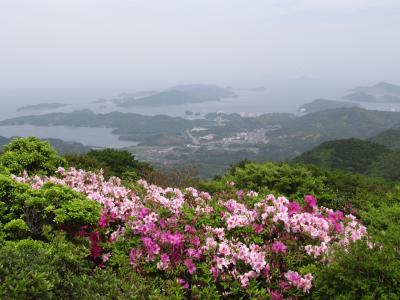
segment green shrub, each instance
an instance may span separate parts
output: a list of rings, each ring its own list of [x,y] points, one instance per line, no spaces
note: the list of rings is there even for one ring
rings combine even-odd
[[[233,167],[225,174],[210,181],[203,181],[199,188],[213,193],[238,189],[242,189],[246,191],[251,190],[264,193],[271,193],[277,195],[284,195],[291,199],[301,200],[305,194],[314,194],[317,198],[319,204],[326,207],[348,211],[355,213],[360,209],[362,209],[371,204],[378,206],[387,201],[390,194],[394,189],[394,183],[383,179],[368,177],[364,175],[343,171],[329,171],[314,166],[298,165],[292,165],[284,163],[255,163],[244,161]],[[231,187],[226,183],[234,182],[235,186]]]
[[[67,187],[50,183],[46,183],[41,189],[34,190],[29,188],[26,184],[19,183],[4,175],[0,175],[0,225],[2,224],[9,238],[25,237],[27,234],[33,238],[43,239],[45,232],[51,231],[65,226],[71,232],[78,230],[82,225],[95,225],[100,217],[101,213],[101,205],[97,202],[88,199],[80,193],[74,191]]]
[[[348,253],[340,251],[335,254],[332,262],[326,266],[318,269],[313,286],[312,295],[314,299],[398,299],[400,292],[400,260],[399,249],[394,249],[392,244],[385,244],[381,247],[378,246],[371,249],[364,242],[360,242],[350,248]]]
[[[0,299],[77,299],[82,291],[76,288],[75,283],[80,282],[79,278],[85,274],[89,274],[94,266],[91,262],[86,259],[88,252],[87,246],[75,243],[68,242],[63,233],[57,233],[53,238],[52,244],[29,239],[12,242],[7,242],[4,246],[0,248]]]
[[[94,264],[86,259],[88,250],[84,245],[76,244],[67,241],[62,233],[57,233],[51,243],[31,240],[22,240],[15,242],[9,242],[0,249],[0,299],[137,299],[183,299],[183,291],[177,281],[159,278],[153,279],[144,277],[132,270],[129,264],[114,271],[108,268],[94,268]]]
[[[384,204],[378,207],[372,207],[367,211],[361,212],[362,219],[367,226],[374,246],[371,248],[364,242],[358,243],[351,247],[348,252],[339,251],[333,255],[329,264],[318,270],[313,290],[313,297],[316,299],[398,299],[400,292],[400,202],[393,205]]]
[[[83,195],[74,191],[67,187],[49,183],[44,185],[41,189],[35,190],[29,190],[17,197],[17,202],[20,203],[24,218],[30,229],[32,237],[37,237],[41,235],[43,231],[43,226],[48,225],[57,228],[63,226],[67,228],[71,231],[78,230],[80,226],[87,225],[95,225],[101,214],[101,205],[94,201],[88,199]]]
[[[54,173],[60,166],[65,167],[66,163],[65,159],[58,155],[58,153],[52,148],[48,142],[39,140],[39,139],[32,137],[27,138],[16,138],[9,145],[4,146],[3,153],[0,157],[0,164],[7,168],[12,174],[20,174],[25,170],[31,175],[35,174],[50,175]]]
[[[55,215],[54,222],[61,225],[67,225],[69,229],[73,229],[77,230],[80,226],[85,225],[92,225],[96,224],[100,217],[101,213],[101,205],[97,202],[86,199],[74,199],[62,204],[60,208],[59,208],[54,211]]]
[[[48,258],[42,242],[30,240],[22,240],[15,243],[9,243],[0,249],[0,299],[51,299],[53,294],[51,289],[54,289],[54,281],[56,281],[58,276],[57,272],[49,266]]]
[[[29,188],[28,186],[24,184],[18,183],[13,180],[8,176],[0,174],[0,224],[4,224],[13,220],[14,219],[19,219],[22,215],[22,207],[17,203],[16,198],[25,193]]]
[[[24,220],[20,219],[14,219],[4,225],[4,229],[8,236],[12,239],[19,239],[27,237],[29,234],[30,229],[27,225]]]
[[[323,176],[314,176],[312,172],[305,167],[301,166],[293,166],[284,163],[278,164],[270,162],[260,164],[251,162],[233,168],[227,173],[214,183],[202,185],[211,191],[216,191],[223,186],[226,188],[226,182],[235,182],[235,189],[254,190],[252,191],[280,194],[295,198],[303,197],[303,195],[312,193],[317,194],[324,190],[324,185]]]

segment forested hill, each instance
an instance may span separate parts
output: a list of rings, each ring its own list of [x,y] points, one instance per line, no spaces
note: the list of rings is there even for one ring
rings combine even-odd
[[[388,148],[400,150],[400,128],[393,128],[388,130],[387,130],[371,138],[370,137],[370,141],[387,146]]]
[[[318,140],[321,139],[330,140],[340,138],[366,138],[371,137],[383,131],[400,124],[400,112],[377,111],[361,109],[363,108],[351,107],[353,108],[342,108],[322,111],[305,115],[283,125],[278,132],[279,133]]]
[[[332,109],[344,108],[355,107],[361,107],[358,103],[339,101],[335,100],[323,99],[316,99],[311,102],[304,104],[303,105],[299,107],[298,111],[305,113],[311,113]]]
[[[400,136],[398,130],[394,129],[390,129],[381,133],[374,137],[368,140],[353,139],[335,140],[322,143],[313,149],[302,154],[295,158],[292,162],[299,163],[310,164],[329,169],[337,169],[344,170],[381,177],[393,180],[400,180],[400,153],[398,146],[400,143]]]

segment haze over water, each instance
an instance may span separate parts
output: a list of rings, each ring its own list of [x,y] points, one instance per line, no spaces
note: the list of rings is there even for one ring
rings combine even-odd
[[[361,85],[371,85],[383,80],[400,85],[399,66],[400,41],[398,37],[400,5],[399,0],[348,0],[322,1],[304,0],[294,1],[272,0],[258,1],[232,0],[228,1],[200,0],[137,1],[79,0],[2,0],[0,8],[0,105],[0,120],[22,115],[16,112],[17,107],[41,103],[66,103],[71,105],[55,111],[68,111],[90,109],[98,113],[121,111],[150,115],[163,114],[184,117],[187,110],[204,114],[220,111],[226,113],[262,113],[281,112],[296,113],[299,106],[317,98],[340,99],[348,89]],[[231,86],[240,97],[214,102],[175,106],[137,107],[127,110],[108,104],[92,104],[100,98],[111,99],[121,94],[144,90],[161,90],[179,84],[215,84],[222,87]],[[366,108],[391,110],[400,108],[398,104],[361,104]],[[72,137],[77,133],[60,131],[60,139]],[[265,92],[252,92],[251,88],[265,86]],[[10,136],[11,132],[0,128],[0,135]],[[51,111],[35,111],[22,114],[46,113]],[[21,135],[27,133],[20,127]],[[37,134],[45,134],[39,128]],[[90,141],[90,136],[82,140]]]
[[[141,90],[128,87],[119,88],[89,87],[85,89],[70,88],[26,90],[22,89],[8,90],[0,90],[0,100],[3,104],[0,113],[0,119],[4,119],[22,115],[47,113],[55,111],[61,111],[68,112],[81,109],[90,109],[95,112],[102,113],[113,111],[131,112],[140,114],[151,115],[164,114],[174,116],[185,116],[185,110],[202,113],[202,115],[213,112],[236,113],[270,113],[274,112],[291,113],[296,113],[299,106],[317,98],[338,99],[344,95],[345,91],[353,86],[348,83],[330,83],[311,80],[292,80],[287,82],[271,83],[266,82],[260,85],[254,84],[231,86],[233,90],[239,97],[227,99],[220,101],[170,106],[150,107],[138,106],[128,109],[119,107],[110,103],[92,103],[99,99],[116,99],[120,93],[127,92],[127,93]],[[51,110],[20,112],[15,111],[21,106],[43,103],[55,103],[53,102],[71,104],[67,107]],[[265,87],[265,91],[253,91],[253,87]],[[162,91],[166,87],[155,87],[149,89]]]

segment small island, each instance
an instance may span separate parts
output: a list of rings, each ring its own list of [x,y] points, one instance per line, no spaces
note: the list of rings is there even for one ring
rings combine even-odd
[[[138,97],[133,97],[129,94],[122,94],[120,98],[114,101],[118,106],[127,108],[137,106],[169,106],[176,105],[200,103],[212,101],[219,101],[224,98],[235,97],[237,95],[230,90],[213,85],[197,84],[191,85],[181,85],[172,87],[164,91],[156,93],[147,96],[136,98]]]
[[[356,103],[324,99],[315,99],[315,100],[309,103],[307,103],[299,107],[298,111],[304,113],[312,113],[326,110],[331,109],[344,108],[357,107],[361,107],[360,104]]]
[[[44,110],[48,110],[61,108],[67,106],[68,106],[68,104],[60,103],[41,103],[39,104],[38,104],[23,106],[17,109],[17,112],[27,112]]]
[[[362,87],[358,87],[349,91],[349,94],[345,95],[342,99],[346,100],[362,102],[390,103],[400,103],[400,86],[392,84],[385,82],[381,82],[373,86]]]

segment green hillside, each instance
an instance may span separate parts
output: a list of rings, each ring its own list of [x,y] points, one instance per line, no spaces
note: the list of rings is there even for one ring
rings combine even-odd
[[[352,139],[336,140],[325,142],[319,145],[313,149],[300,155],[291,161],[294,163],[298,163],[314,165],[328,169],[333,169],[344,170],[394,180],[400,180],[400,152],[396,147],[400,142],[400,137],[397,130],[387,130],[368,140]]]
[[[346,139],[344,140],[337,140],[325,142],[310,151],[304,153],[293,160],[293,162],[298,163],[311,164],[330,169],[342,169],[359,173],[366,173],[373,162],[379,160],[380,156],[391,152],[389,149],[382,145],[367,141],[356,139]]]
[[[400,129],[397,129],[393,128],[385,131],[371,138],[370,137],[370,141],[383,145],[391,149],[399,150],[400,148]]]

